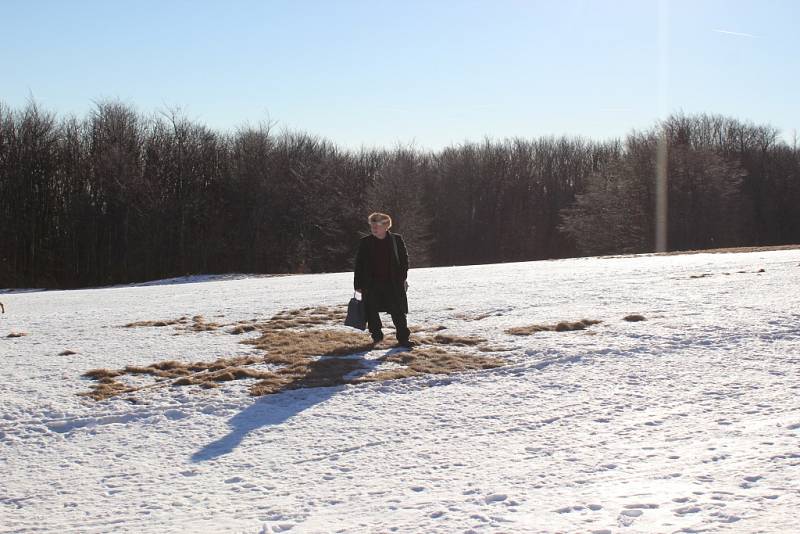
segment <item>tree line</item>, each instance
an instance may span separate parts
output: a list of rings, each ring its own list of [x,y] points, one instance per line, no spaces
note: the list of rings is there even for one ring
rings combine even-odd
[[[662,153],[667,179],[667,249],[676,250],[800,243],[800,150],[780,140],[777,129],[722,116],[677,114],[622,139],[596,141],[575,137],[487,140],[430,151],[406,147],[353,151],[343,150],[329,141],[304,132],[275,131],[271,124],[241,127],[234,132],[218,132],[191,120],[177,110],[149,117],[120,102],[100,102],[85,118],[60,117],[32,102],[16,111],[0,103],[0,287],[78,287],[149,280],[199,273],[297,273],[351,270],[356,239],[365,232],[368,212],[384,211],[393,215],[396,230],[404,234],[415,267],[518,261],[600,254],[649,252],[656,246],[656,165]]]

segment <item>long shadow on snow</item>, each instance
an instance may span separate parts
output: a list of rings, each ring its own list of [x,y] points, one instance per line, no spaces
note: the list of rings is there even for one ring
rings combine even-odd
[[[344,357],[336,357],[322,358],[309,365],[309,372],[285,386],[277,393],[260,397],[242,411],[234,416],[228,421],[231,431],[221,438],[206,445],[191,456],[192,462],[197,463],[211,460],[230,453],[252,432],[261,428],[280,424],[314,405],[324,402],[343,389],[342,383],[346,381],[345,376],[352,373],[365,374],[379,365],[382,360],[388,356],[405,349],[392,349],[378,359],[365,359],[364,352]],[[332,371],[331,363],[336,364]]]

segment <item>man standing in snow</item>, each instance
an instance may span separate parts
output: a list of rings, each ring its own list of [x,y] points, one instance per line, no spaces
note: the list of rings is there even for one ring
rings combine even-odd
[[[406,291],[407,287],[408,257],[407,250],[402,237],[389,231],[392,225],[391,217],[384,213],[372,213],[368,218],[371,234],[360,240],[355,262],[354,284],[355,290],[360,292],[365,305],[368,327],[374,343],[380,342],[383,338],[382,327],[379,312],[390,312],[395,328],[398,345],[408,348],[413,347],[406,319],[408,308]]]

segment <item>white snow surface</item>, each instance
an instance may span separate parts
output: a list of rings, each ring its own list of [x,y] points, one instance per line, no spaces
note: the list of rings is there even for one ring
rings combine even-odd
[[[297,307],[345,304],[352,295],[352,273],[274,277],[239,277],[83,290],[4,293],[5,314],[0,317],[0,532],[264,532],[526,532],[797,532],[800,502],[800,249],[766,252],[599,258],[412,270],[409,277],[410,325],[445,325],[448,333],[486,337],[508,364],[499,369],[337,387],[295,390],[258,398],[247,395],[248,381],[236,381],[211,391],[194,386],[154,388],[134,394],[139,404],[119,398],[96,402],[77,395],[92,383],[80,375],[93,367],[119,368],[165,360],[208,360],[257,351],[224,331],[177,334],[174,328],[121,328],[128,322],[197,315],[224,322],[260,318]],[[585,319],[603,321],[581,332],[543,332],[521,338],[504,333],[508,327]],[[648,320],[629,323],[622,318],[636,312]],[[6,338],[9,332],[26,332],[24,337]]]

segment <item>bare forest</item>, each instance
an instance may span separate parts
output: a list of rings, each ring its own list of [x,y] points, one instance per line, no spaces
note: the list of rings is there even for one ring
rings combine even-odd
[[[781,141],[777,129],[722,116],[677,114],[622,139],[600,140],[560,137],[479,141],[432,151],[403,147],[378,150],[348,151],[309,133],[277,131],[268,124],[222,133],[192,121],[177,111],[147,116],[120,102],[99,102],[86,118],[60,117],[32,103],[17,111],[0,104],[0,287],[76,287],[150,280],[199,273],[301,273],[351,270],[357,238],[365,231],[367,213],[377,210],[389,212],[408,243],[413,267],[486,263],[653,251],[655,246],[656,162],[659,142],[667,146],[667,249],[678,250],[800,243],[800,149]]]

